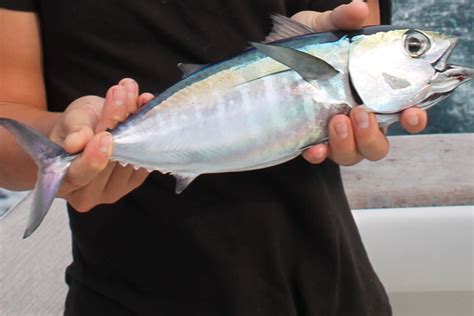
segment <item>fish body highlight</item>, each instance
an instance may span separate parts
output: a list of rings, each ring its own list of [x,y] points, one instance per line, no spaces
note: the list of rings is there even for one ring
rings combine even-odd
[[[272,43],[251,43],[253,47],[226,61],[200,67],[196,65],[179,65],[185,72],[197,70],[193,73],[186,73],[183,79],[153,99],[125,121],[112,130],[114,145],[111,159],[126,165],[172,174],[177,178],[176,192],[181,193],[199,174],[244,171],[274,166],[297,157],[305,148],[328,140],[327,127],[331,117],[337,114],[347,114],[362,102],[365,109],[375,114],[380,126],[386,126],[398,120],[401,111],[414,105],[426,109],[436,104],[446,97],[459,85],[473,78],[474,69],[446,64],[457,40],[438,33],[391,26],[365,28],[356,32],[314,33],[305,26],[283,16],[274,16],[275,29],[266,40]],[[39,167],[37,185],[26,201],[33,200],[34,207],[25,234],[26,238],[39,226],[57,193],[71,161],[76,158],[21,123],[0,117],[0,123],[17,137],[24,148],[33,156]]]
[[[322,82],[316,80],[309,82],[292,69],[253,49],[238,57],[239,63],[232,60],[227,64],[219,64],[206,70],[183,80],[189,82],[185,88],[179,89],[159,104],[130,119],[128,126],[120,126],[112,132],[114,139],[113,159],[153,170],[192,177],[205,173],[241,171],[255,169],[277,164],[293,158],[310,145],[326,140],[328,118],[339,113],[348,113],[355,104],[350,92],[346,62],[349,46],[347,38],[335,42],[308,48],[330,62],[339,72],[333,77]],[[157,138],[156,129],[160,131]],[[144,149],[148,154],[142,155]]]

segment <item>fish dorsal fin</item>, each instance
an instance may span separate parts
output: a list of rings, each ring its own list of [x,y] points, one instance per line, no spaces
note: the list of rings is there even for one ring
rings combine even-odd
[[[189,185],[198,175],[192,174],[173,174],[173,175],[176,179],[176,184],[175,191],[177,195],[187,188]]]
[[[309,34],[316,32],[309,27],[292,19],[282,15],[278,14],[273,14],[271,17],[273,23],[273,27],[269,35],[265,38],[264,43],[268,43],[287,38]]]
[[[335,68],[325,61],[317,57],[304,52],[298,51],[298,50],[282,46],[251,42],[251,45],[261,52],[273,59],[291,68],[308,81],[315,80],[326,80],[331,78],[335,75],[339,73]]]
[[[178,63],[178,68],[182,71],[183,75],[183,78],[190,76],[191,74],[208,66],[208,64],[196,64],[182,63]]]

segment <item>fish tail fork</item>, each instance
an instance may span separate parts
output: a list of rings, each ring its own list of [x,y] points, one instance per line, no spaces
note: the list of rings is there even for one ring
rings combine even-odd
[[[23,238],[29,237],[40,225],[48,211],[62,183],[73,156],[67,153],[59,146],[33,129],[23,124],[11,119],[5,118],[0,118],[0,125],[7,129],[28,154],[33,158],[38,167],[38,173],[35,188],[19,203],[9,210],[9,214],[24,205],[29,204],[31,208],[27,226]]]

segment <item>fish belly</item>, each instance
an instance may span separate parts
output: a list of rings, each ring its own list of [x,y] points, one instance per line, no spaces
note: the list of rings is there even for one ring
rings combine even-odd
[[[304,80],[294,71],[290,70],[234,86],[223,91],[208,90],[204,91],[190,91],[183,97],[174,101],[172,96],[165,104],[159,105],[139,120],[114,136],[114,146],[113,159],[140,167],[156,170],[166,173],[196,175],[200,174],[249,170],[275,165],[296,157],[305,147],[327,140],[327,125],[331,116],[338,113],[347,113],[350,107],[340,100],[332,100],[326,91],[322,91]],[[339,78],[335,78],[334,86],[340,86]]]

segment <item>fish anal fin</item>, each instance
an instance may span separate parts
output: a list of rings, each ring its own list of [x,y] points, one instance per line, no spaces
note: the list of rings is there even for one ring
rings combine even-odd
[[[176,186],[175,190],[176,194],[179,194],[187,188],[191,183],[198,175],[190,174],[173,174],[173,175],[176,179]]]
[[[251,42],[251,45],[261,52],[273,59],[291,68],[308,81],[317,80],[328,80],[340,72],[334,68],[334,67],[322,59],[304,52],[292,48],[276,45]]]
[[[196,72],[208,66],[208,64],[196,64],[182,63],[178,63],[178,68],[182,71],[183,75],[183,78],[187,77]]]
[[[268,43],[288,38],[310,34],[315,32],[313,29],[305,25],[285,16],[278,14],[273,14],[271,17],[273,24],[272,30],[269,35],[265,38],[264,43]]]

